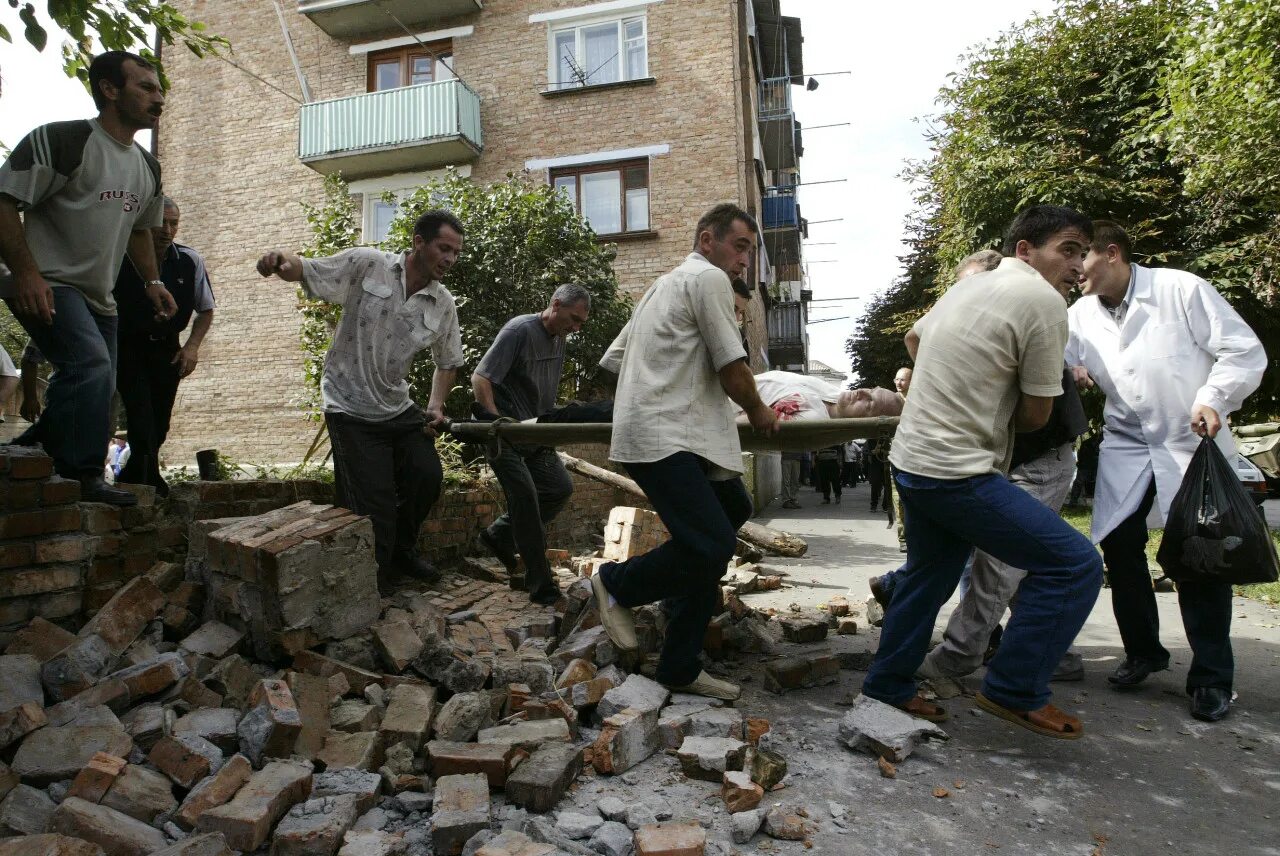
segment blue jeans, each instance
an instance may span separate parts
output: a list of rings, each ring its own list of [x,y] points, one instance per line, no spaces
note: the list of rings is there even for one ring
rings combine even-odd
[[[906,567],[905,563],[898,568],[879,576],[879,584],[886,600],[892,600],[893,594],[901,580]],[[969,587],[974,558],[974,554],[971,552],[965,563],[963,571],[959,581],[958,587],[961,598],[965,595]]]
[[[47,390],[44,410],[27,434],[41,442],[54,461],[57,474],[67,478],[102,477],[110,434],[110,406],[115,387],[118,317],[101,315],[92,311],[80,291],[67,285],[52,288],[55,312],[52,324],[48,326],[29,316],[15,314],[42,354],[54,367]]]
[[[996,703],[1017,710],[1035,710],[1049,703],[1049,678],[1086,620],[1102,584],[1102,559],[1090,542],[1049,508],[999,474],[944,481],[897,471],[894,476],[912,524],[907,530],[908,558],[884,620],[879,649],[863,686],[865,695],[896,706],[907,702],[917,691],[914,675],[925,656],[938,612],[954,590],[973,547],[1028,573],[1019,588],[1018,603],[984,680],[983,694]]]
[[[707,478],[708,462],[691,452],[680,452],[655,462],[623,464],[627,472],[639,485],[671,535],[670,540],[651,551],[621,562],[604,564],[599,570],[604,586],[620,605],[630,608],[661,600],[668,621],[656,676],[658,681],[673,686],[684,686],[695,680],[701,670],[699,656],[717,601],[717,587],[736,548],[736,531],[751,516],[752,504],[740,478],[717,482]]]

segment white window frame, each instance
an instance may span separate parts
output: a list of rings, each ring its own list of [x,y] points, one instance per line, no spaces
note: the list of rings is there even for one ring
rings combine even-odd
[[[429,183],[433,180],[445,177],[447,170],[445,168],[413,173],[404,173],[354,181],[349,184],[348,191],[353,195],[361,195],[361,244],[378,244],[383,239],[373,240],[372,235],[374,224],[374,206],[385,192],[391,192],[399,202],[409,196],[421,186]],[[460,176],[469,178],[471,170],[469,163],[453,167]]]
[[[562,23],[548,23],[548,88],[552,91],[561,91],[647,79],[651,76],[649,69],[649,34],[647,10],[642,8],[629,10],[625,13],[576,18]],[[575,81],[561,82],[558,77],[560,64],[556,49],[557,37],[566,32],[575,32],[574,48],[575,60],[581,65],[579,58],[585,55],[584,29],[614,23],[617,32],[619,80],[606,83],[579,83]],[[637,77],[628,77],[626,25],[639,20],[643,28],[643,38],[645,54],[645,66],[641,75]],[[583,68],[589,74],[594,70]]]

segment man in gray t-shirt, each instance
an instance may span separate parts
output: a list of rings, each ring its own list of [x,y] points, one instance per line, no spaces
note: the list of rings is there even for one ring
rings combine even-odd
[[[53,458],[59,475],[81,481],[81,500],[133,506],[135,494],[108,485],[103,481],[104,453],[110,436],[109,411],[115,384],[117,317],[111,289],[126,250],[138,268],[146,295],[160,318],[170,317],[177,307],[159,277],[149,229],[162,223],[162,198],[159,162],[132,140],[137,131],[154,128],[165,102],[156,70],[139,56],[114,50],[94,57],[88,77],[99,115],[95,119],[54,123],[37,127],[20,142],[0,170],[0,255],[13,273],[0,281],[0,293],[54,369],[40,422],[32,431]]]
[[[525,420],[544,414],[553,408],[563,368],[567,336],[580,330],[590,311],[590,294],[581,285],[567,284],[557,288],[548,307],[540,313],[519,316],[506,323],[470,378],[477,405],[490,415]],[[533,603],[554,604],[560,595],[546,558],[545,526],[561,511],[572,493],[572,482],[553,448],[537,446],[516,446],[502,442],[496,452],[488,453],[488,460],[507,497],[507,511],[479,535],[481,542],[498,557],[512,574],[513,587],[517,585],[516,552],[524,559],[527,589]]]

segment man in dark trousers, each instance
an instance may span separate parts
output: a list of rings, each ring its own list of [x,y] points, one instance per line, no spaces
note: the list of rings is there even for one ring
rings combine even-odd
[[[159,471],[159,450],[166,438],[179,382],[193,372],[199,360],[199,348],[213,321],[214,299],[203,259],[195,250],[175,242],[181,214],[175,201],[165,196],[163,224],[151,230],[161,281],[176,303],[177,312],[168,319],[158,320],[142,293],[141,276],[130,258],[123,261],[114,290],[119,315],[117,388],[126,413],[131,456],[119,473],[116,482],[153,485],[160,496],[168,496],[168,486]],[[178,336],[192,323],[185,344],[180,345]]]
[[[590,293],[578,284],[564,284],[555,291],[549,305],[542,312],[518,316],[505,324],[470,378],[476,402],[487,414],[525,420],[547,413],[554,407],[564,364],[566,338],[580,330],[590,312]],[[546,557],[545,528],[564,506],[572,493],[572,483],[554,448],[543,446],[524,446],[503,442],[486,456],[507,498],[507,511],[479,535],[481,542],[503,562],[515,583],[517,549],[525,564],[525,586],[533,603],[552,605],[561,597]]]
[[[141,272],[140,299],[147,301],[159,318],[170,318],[177,307],[159,278],[150,231],[163,220],[160,163],[133,140],[138,131],[155,128],[165,101],[156,69],[141,57],[119,50],[95,56],[88,71],[90,90],[99,112],[95,119],[52,123],[38,127],[20,141],[0,170],[0,258],[13,273],[0,281],[0,294],[53,368],[42,415],[27,435],[42,442],[60,476],[80,481],[82,500],[134,506],[138,499],[129,491],[107,485],[103,477],[105,452],[110,436],[110,405],[115,386],[117,323],[113,284],[126,251]]]
[[[442,489],[443,469],[433,441],[445,419],[444,403],[464,358],[455,300],[440,281],[460,256],[464,232],[459,220],[447,211],[427,211],[415,222],[411,250],[396,254],[365,247],[349,249],[331,257],[301,259],[296,254],[275,250],[265,253],[256,264],[259,274],[301,283],[307,295],[343,306],[343,314],[326,357],[322,385],[323,406],[333,451],[338,504],[372,519],[380,583],[385,588],[406,577],[430,583],[440,572],[417,552],[418,532]],[[407,377],[417,352],[428,348],[435,366],[426,412],[411,399]]]
[[[843,445],[835,445],[818,450],[815,454],[818,486],[818,490],[823,494],[823,504],[830,504],[833,491],[836,504],[840,503],[842,494],[841,469],[843,454]]]
[[[632,317],[601,360],[601,366],[618,374],[610,453],[644,491],[672,538],[653,550],[622,562],[603,564],[591,581],[602,624],[617,649],[634,650],[637,646],[632,608],[661,600],[668,620],[655,679],[674,690],[728,700],[739,698],[740,688],[705,673],[699,659],[706,630],[715,610],[719,582],[736,547],[736,531],[751,516],[752,502],[742,483],[743,464],[733,401],[745,413],[754,430],[765,435],[776,433],[778,416],[759,396],[736,319],[731,279],[743,275],[756,251],[757,223],[751,215],[737,205],[721,204],[704,214],[696,227],[693,251],[680,266],[659,278],[641,298]]]

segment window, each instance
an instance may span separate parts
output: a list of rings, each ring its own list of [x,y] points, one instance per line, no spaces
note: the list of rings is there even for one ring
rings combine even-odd
[[[368,57],[368,91],[374,92],[444,80],[453,79],[451,42],[437,42],[425,46],[417,44],[370,53]]]
[[[553,89],[566,89],[648,78],[647,53],[647,22],[644,16],[616,20],[581,24],[553,30],[551,36]]]
[[[399,210],[399,205],[379,198],[373,194],[366,194],[366,204],[369,208],[364,236],[365,243],[379,243],[386,239],[393,221]]]
[[[601,235],[642,232],[650,230],[649,201],[649,170],[647,160],[610,164],[554,169],[551,176],[553,187],[567,197],[596,233]]]

